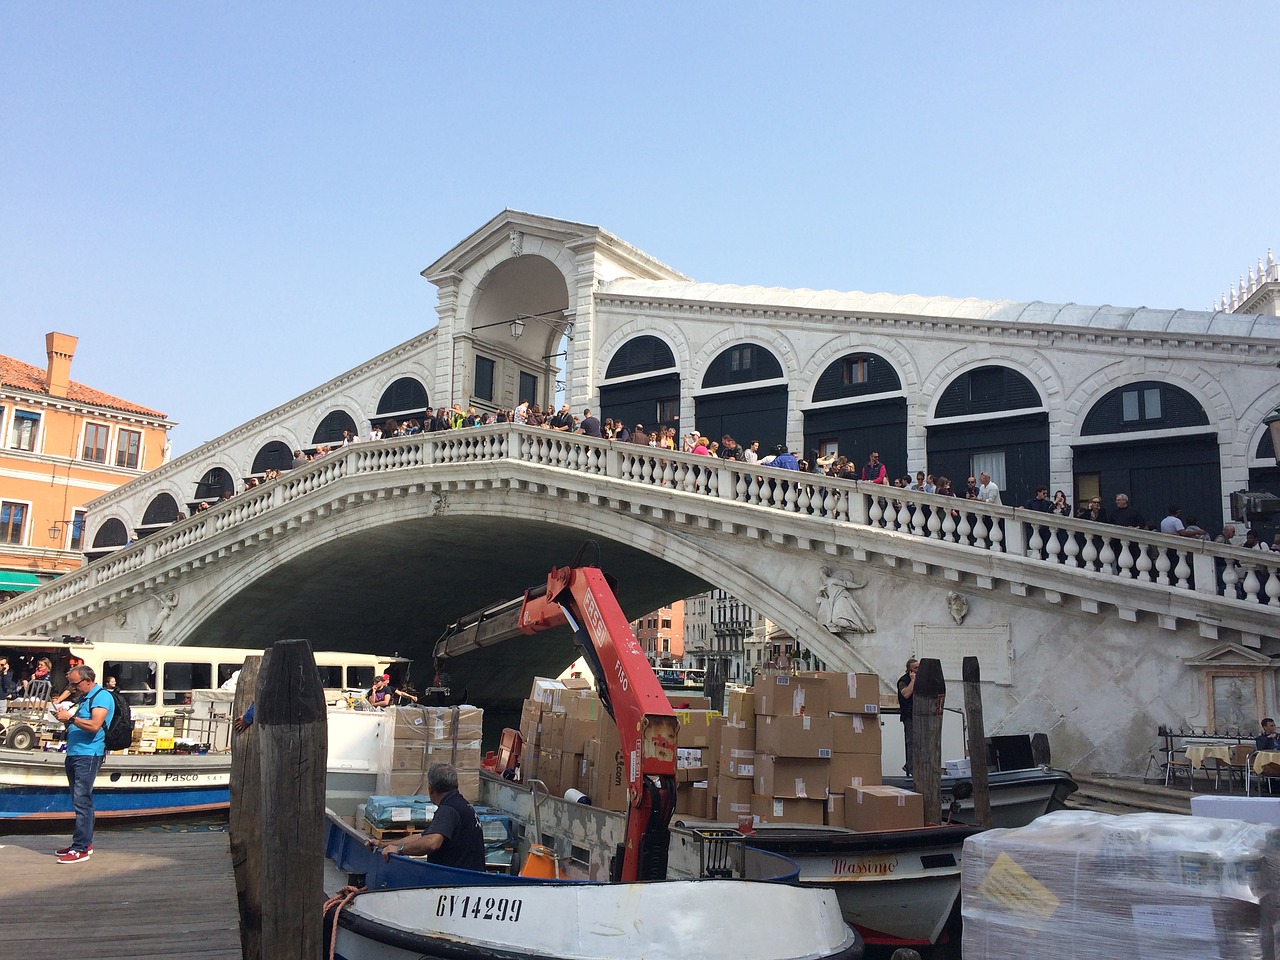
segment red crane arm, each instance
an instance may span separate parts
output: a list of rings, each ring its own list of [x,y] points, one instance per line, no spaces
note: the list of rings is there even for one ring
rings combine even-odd
[[[597,567],[564,567],[551,570],[544,593],[527,592],[518,619],[519,628],[527,635],[567,624],[590,642],[604,676],[596,679],[606,685],[608,703],[618,730],[628,772],[628,810],[625,845],[618,880],[665,879],[669,822],[675,806],[676,745],[679,722],[604,574]]]

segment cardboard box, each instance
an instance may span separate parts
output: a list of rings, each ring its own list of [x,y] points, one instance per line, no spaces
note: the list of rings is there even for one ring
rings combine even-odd
[[[427,752],[424,748],[425,744],[411,745],[392,745],[389,763],[389,769],[394,771],[405,770],[423,771],[427,769]]]
[[[546,705],[536,700],[523,700],[520,727],[523,728],[527,725],[536,725],[541,723],[543,713]]]
[[[850,792],[854,789],[864,786],[879,786],[882,782],[882,761],[880,755],[833,753],[829,766],[829,789],[836,792]]]
[[[592,799],[592,804],[603,809],[618,811],[626,809],[628,802],[628,785],[625,759],[620,747],[615,744],[598,741],[590,745],[588,755],[591,772],[591,789],[586,791]]]
[[[708,793],[705,781],[699,783],[691,782],[678,783],[677,794],[676,813],[686,816],[704,819],[708,818]]]
[[[807,676],[769,675],[761,677],[753,688],[756,716],[775,716],[804,715],[825,717],[829,714],[827,687],[825,680],[812,674]]]
[[[751,814],[752,780],[722,779],[716,805],[715,819],[729,823],[736,823],[738,816]]]
[[[565,749],[565,735],[567,724],[567,716],[561,713],[548,713],[543,716],[541,743],[544,751],[555,751],[559,752]]]
[[[755,700],[753,691],[749,689],[732,689],[725,692],[725,714],[728,722],[734,726],[752,728],[756,727]]]
[[[846,714],[833,714],[830,718],[832,725],[832,747],[835,752],[850,754],[873,754],[879,756],[882,751],[882,743],[880,719],[878,715]]]
[[[601,701],[594,691],[577,691],[575,695],[571,695],[562,700],[566,707],[565,712],[570,718],[594,721],[598,722],[605,720],[611,723]]]
[[[561,681],[549,678],[534,677],[532,684],[529,699],[543,704],[549,709],[553,708],[565,686]]]
[[[919,828],[924,826],[923,795],[900,788],[889,786],[867,786],[846,793],[845,816],[845,827],[860,831],[872,831]]]
[[[688,783],[700,782],[707,783],[708,771],[706,766],[695,766],[693,767],[677,767],[677,783],[683,784]]]
[[[823,825],[826,804],[825,800],[779,798],[753,794],[751,802],[751,811],[756,823],[794,823]]]
[[[825,801],[827,795],[829,778],[829,761],[810,759],[780,758],[758,752],[755,756],[754,792],[763,796],[786,798],[805,798]]]
[[[546,785],[549,793],[559,796],[563,795],[564,789],[561,785],[560,777],[563,766],[563,752],[558,750],[544,750],[541,755],[539,763],[539,777]]]
[[[603,721],[597,718],[593,719],[568,715],[565,720],[562,747],[563,751],[585,754],[587,743],[600,739],[602,735],[602,727],[606,724],[613,727],[612,721],[606,717]]]
[[[704,753],[706,752],[704,748],[677,748],[677,767],[690,767],[705,766],[704,759]]]
[[[878,675],[867,673],[843,673],[824,671],[813,674],[826,681],[830,712],[835,713],[872,715],[879,713],[880,691],[880,679]]]
[[[677,739],[677,746],[688,748],[702,748],[708,745],[712,720],[720,715],[717,711],[705,710],[676,710],[675,713],[680,723],[680,727]]]
[[[834,827],[845,827],[845,793],[829,793],[826,803],[824,825]]]
[[[726,743],[722,746],[719,760],[718,781],[737,779],[749,781],[755,776],[755,759],[756,755],[754,749],[735,748]]]
[[[756,751],[778,757],[815,758],[829,759],[832,753],[833,731],[831,718],[826,716],[774,716],[764,715],[757,718],[756,739]]]

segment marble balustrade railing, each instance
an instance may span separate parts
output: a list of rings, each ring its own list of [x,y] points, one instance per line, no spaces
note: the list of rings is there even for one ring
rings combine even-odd
[[[348,478],[438,465],[512,460],[839,522],[872,527],[975,549],[1027,557],[1044,563],[1212,595],[1249,605],[1268,604],[1280,614],[1280,553],[1271,553],[1056,516],[1022,508],[989,505],[863,482],[842,480],[515,425],[496,425],[352,444],[125,547],[7,605],[0,615],[0,626],[118,579],[125,590],[129,576],[145,566],[246,524]]]

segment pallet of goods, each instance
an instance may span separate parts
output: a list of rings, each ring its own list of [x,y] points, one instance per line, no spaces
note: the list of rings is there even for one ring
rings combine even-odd
[[[441,762],[453,763],[458,772],[459,792],[471,802],[477,802],[479,795],[479,772],[482,758],[481,745],[483,709],[469,706],[445,707],[415,706],[387,708],[389,736],[383,738],[377,785],[378,794],[394,796],[426,795],[427,791],[426,773],[431,764]]]
[[[1064,810],[1043,816],[1023,828],[988,830],[965,840],[962,870],[963,950],[964,956],[1015,956],[1029,960],[1093,960],[1104,957],[1258,960],[1275,957],[1275,931],[1280,925],[1275,892],[1280,889],[1280,827],[1238,821],[1151,813],[1111,816],[1089,811]]]

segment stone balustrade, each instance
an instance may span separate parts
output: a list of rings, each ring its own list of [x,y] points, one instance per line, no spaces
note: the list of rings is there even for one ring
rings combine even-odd
[[[997,506],[856,481],[843,480],[507,424],[360,443],[346,447],[132,544],[7,604],[0,613],[0,626],[25,618],[94,590],[103,606],[111,593],[133,591],[154,563],[159,570],[167,559],[194,553],[205,543],[227,552],[242,548],[224,534],[239,529],[264,541],[301,522],[292,519],[282,528],[270,517],[289,507],[322,502],[325,491],[350,477],[386,474],[391,488],[396,473],[436,466],[512,460],[571,473],[619,480],[652,490],[692,494],[753,508],[814,518],[816,541],[824,524],[863,526],[970,550],[1013,555],[1081,575],[1081,594],[1088,593],[1087,577],[1105,576],[1202,594],[1280,617],[1280,554],[1089,522],[1013,507]],[[316,516],[304,509],[300,514],[310,521]]]

